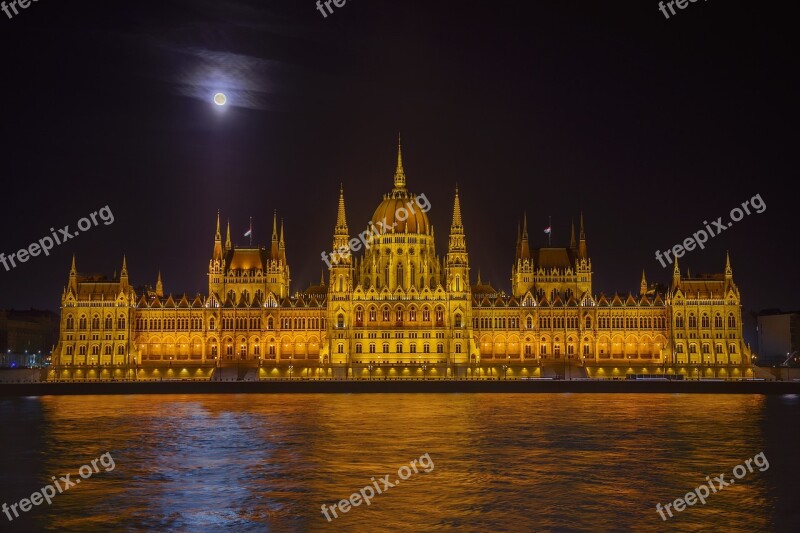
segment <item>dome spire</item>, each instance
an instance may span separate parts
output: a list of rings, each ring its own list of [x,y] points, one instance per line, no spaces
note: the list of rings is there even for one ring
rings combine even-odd
[[[401,136],[398,132],[398,145],[397,166],[394,178],[394,188],[399,190],[405,189],[406,185],[406,178],[404,172],[402,160],[402,153]]]

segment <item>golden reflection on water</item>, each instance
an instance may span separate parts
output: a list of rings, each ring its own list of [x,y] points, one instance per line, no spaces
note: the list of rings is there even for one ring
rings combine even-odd
[[[33,471],[9,466],[15,480],[24,480],[26,488],[43,486],[53,476],[73,472],[92,459],[110,451],[117,466],[112,472],[98,472],[77,487],[56,497],[51,507],[39,507],[15,523],[48,530],[307,531],[456,531],[653,530],[657,529],[755,531],[774,529],[777,500],[783,490],[777,468],[797,472],[797,459],[784,449],[798,449],[798,432],[772,430],[768,397],[733,395],[465,394],[299,395],[233,395],[41,397],[2,404],[0,422],[16,409],[24,411],[31,423],[14,445],[4,441],[6,461],[16,445],[29,451]],[[749,474],[735,485],[709,497],[706,504],[688,508],[665,524],[655,510],[656,503],[667,504],[703,483],[706,475],[718,475],[764,450],[773,470]],[[427,453],[435,464],[432,472],[412,474],[408,480],[328,523],[321,513],[321,504],[334,504],[388,473],[396,481],[398,468]],[[3,486],[4,501],[15,501],[31,493]],[[797,404],[780,406],[797,416]]]

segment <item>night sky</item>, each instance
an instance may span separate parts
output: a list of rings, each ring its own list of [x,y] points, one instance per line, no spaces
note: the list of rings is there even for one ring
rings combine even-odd
[[[362,230],[383,195],[391,189],[398,131],[402,132],[405,169],[410,190],[428,196],[440,255],[445,255],[455,184],[460,192],[472,272],[508,292],[518,222],[526,210],[533,246],[547,245],[544,230],[552,216],[553,245],[568,245],[570,221],[584,213],[596,292],[637,292],[643,267],[650,281],[669,282],[672,271],[656,262],[655,251],[668,249],[758,193],[767,210],[744,218],[679,261],[694,274],[723,271],[726,250],[730,250],[735,280],[743,291],[744,311],[800,307],[795,183],[797,143],[794,18],[783,4],[695,2],[667,20],[652,0],[632,2],[402,2],[351,0],[324,19],[312,0],[115,2],[40,0],[10,19],[0,11],[2,162],[1,251],[8,255],[60,228],[108,204],[116,221],[94,228],[8,272],[0,266],[0,308],[58,308],[73,252],[80,272],[114,273],[126,253],[132,283],[153,283],[160,268],[167,292],[205,293],[217,209],[231,221],[234,242],[245,246],[248,217],[253,216],[255,242],[269,242],[274,208],[284,220],[293,291],[320,279],[320,251],[330,250],[340,181],[344,186],[351,233]],[[211,100],[217,90],[228,94],[230,105],[219,109]]]

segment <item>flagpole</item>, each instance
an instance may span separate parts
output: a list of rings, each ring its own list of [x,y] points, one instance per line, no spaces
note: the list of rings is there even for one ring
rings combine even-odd
[[[250,244],[251,249],[252,247],[252,217],[250,217],[250,223],[249,227],[250,231],[249,230],[250,236],[249,234]]]

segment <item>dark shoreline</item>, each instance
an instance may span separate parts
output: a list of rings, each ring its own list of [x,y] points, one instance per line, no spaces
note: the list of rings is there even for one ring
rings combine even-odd
[[[624,380],[620,381],[492,380],[388,380],[322,380],[296,381],[277,380],[256,382],[167,381],[133,382],[44,382],[38,383],[0,384],[0,397],[18,397],[56,395],[178,394],[241,394],[264,393],[635,393],[639,394],[660,393],[714,394],[764,394],[769,395],[800,394],[800,382],[778,382],[756,381],[731,382],[665,381],[646,381]]]

